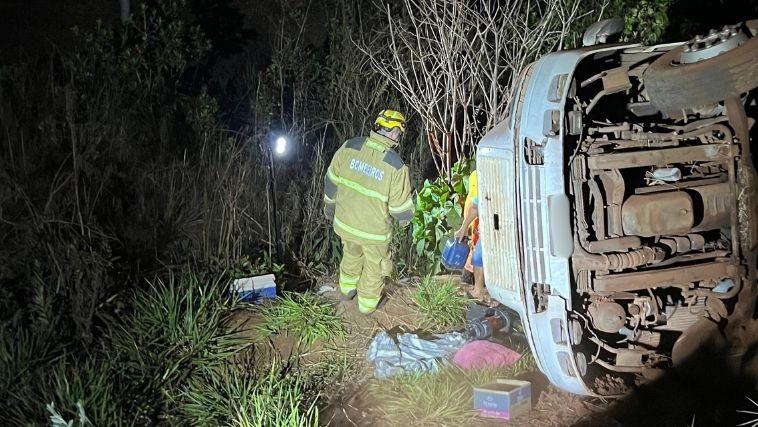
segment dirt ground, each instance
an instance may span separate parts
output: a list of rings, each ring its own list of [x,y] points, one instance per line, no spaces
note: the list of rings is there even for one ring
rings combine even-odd
[[[324,425],[339,426],[390,426],[388,422],[382,420],[381,402],[377,402],[368,395],[368,386],[373,379],[373,367],[365,360],[365,354],[371,340],[379,331],[397,328],[413,331],[421,324],[421,319],[414,311],[410,296],[414,285],[410,283],[396,283],[385,286],[386,299],[378,311],[369,316],[360,315],[355,301],[340,302],[337,291],[327,291],[324,295],[337,303],[337,311],[344,319],[349,336],[343,348],[351,363],[351,370],[341,384],[335,384],[327,405],[322,411],[321,419]],[[520,375],[519,378],[532,382],[532,410],[528,415],[508,422],[483,419],[475,425],[482,426],[521,425],[540,426],[568,426],[588,417],[596,410],[601,411],[606,404],[599,401],[590,401],[554,388],[538,370]],[[293,353],[294,340],[290,337],[277,335],[269,340],[270,347],[286,358]],[[303,363],[318,363],[320,358],[331,351],[318,345],[301,354]],[[244,314],[238,320],[245,330],[253,330],[254,325],[260,321],[254,315]],[[336,288],[336,284],[325,281],[319,284]],[[251,331],[251,339],[260,339],[255,337]]]
[[[356,350],[356,357],[360,358],[362,373],[344,393],[338,396],[324,414],[328,425],[343,426],[390,426],[381,419],[380,402],[367,402],[369,396],[364,391],[369,381],[377,381],[372,378],[373,367],[365,359],[365,352],[373,336],[382,329],[389,330],[398,327],[405,327],[411,330],[422,322],[415,313],[410,298],[412,287],[395,284],[387,287],[388,298],[382,309],[368,317],[361,315],[358,311],[355,303],[339,303],[339,309],[348,325],[351,343],[350,347]],[[538,371],[532,371],[518,377],[532,382],[533,398],[533,408],[529,415],[508,422],[482,419],[476,425],[481,426],[529,425],[534,426],[566,426],[574,423],[591,413],[591,406],[585,405],[582,399],[574,395],[563,392],[551,386],[545,376]],[[337,299],[335,292],[331,297]]]
[[[263,340],[254,327],[262,321],[255,310],[238,312],[233,323],[245,331],[251,342],[257,343],[254,350],[265,357],[275,356],[284,359],[297,356],[302,367],[331,364],[336,352],[348,362],[349,371],[339,383],[333,384],[326,390],[320,418],[323,425],[338,426],[393,426],[390,422],[382,419],[382,403],[371,398],[369,390],[373,380],[373,367],[365,359],[366,350],[374,336],[380,331],[402,328],[407,331],[420,331],[421,319],[414,311],[411,296],[415,283],[390,283],[385,288],[387,297],[381,308],[370,316],[359,314],[356,301],[340,302],[337,290],[326,292],[324,296],[334,301],[338,312],[342,316],[348,333],[346,341],[331,345],[318,342],[309,349],[297,349],[293,336],[277,335]],[[472,426],[556,426],[691,425],[689,421],[685,424],[661,422],[674,415],[681,422],[681,415],[691,418],[697,407],[709,404],[715,408],[704,410],[706,414],[723,409],[713,403],[713,392],[701,399],[677,383],[668,387],[657,386],[641,389],[627,398],[615,402],[573,395],[552,387],[544,375],[536,370],[517,376],[532,383],[532,410],[528,415],[507,422],[479,418]],[[753,409],[749,401],[742,399],[732,405],[740,409]],[[336,288],[334,282],[322,281],[316,289],[324,285]],[[676,399],[680,395],[680,403],[670,405],[665,403]],[[707,420],[694,425],[717,425]],[[676,414],[672,407],[679,407],[682,414]],[[730,408],[730,414],[734,416],[734,408]]]

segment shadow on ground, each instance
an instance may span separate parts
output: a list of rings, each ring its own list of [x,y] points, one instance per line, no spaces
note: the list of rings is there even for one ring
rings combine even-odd
[[[741,424],[755,426],[758,421],[758,416],[739,412],[746,411],[758,412],[756,384],[756,373],[758,369],[758,343],[754,343],[742,352],[729,351],[713,337],[691,357],[680,364],[678,368],[670,370],[656,380],[637,387],[624,397],[609,405],[607,409],[584,418],[575,425],[580,427],[599,426],[734,426]]]

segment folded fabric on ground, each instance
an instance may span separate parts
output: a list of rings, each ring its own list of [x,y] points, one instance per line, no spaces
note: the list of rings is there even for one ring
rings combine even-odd
[[[462,333],[454,332],[441,335],[436,335],[437,339],[431,340],[425,340],[412,333],[399,334],[396,341],[385,331],[380,331],[372,341],[366,355],[368,361],[375,365],[374,377],[378,379],[387,379],[399,374],[430,372],[437,372],[442,362],[448,359],[468,341]]]
[[[488,341],[474,341],[464,345],[458,350],[453,359],[453,363],[466,370],[494,368],[514,365],[521,357],[521,354],[502,345]]]

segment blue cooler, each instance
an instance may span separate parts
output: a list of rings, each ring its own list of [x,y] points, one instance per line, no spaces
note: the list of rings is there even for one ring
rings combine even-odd
[[[442,264],[448,269],[453,270],[460,270],[464,268],[470,249],[466,238],[462,242],[452,237],[447,240],[442,252],[441,256],[442,260]]]

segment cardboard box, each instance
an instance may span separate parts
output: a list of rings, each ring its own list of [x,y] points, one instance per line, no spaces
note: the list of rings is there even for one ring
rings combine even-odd
[[[479,411],[480,415],[485,417],[496,418],[507,420],[515,418],[527,413],[531,410],[531,383],[527,381],[504,379],[498,379],[494,382],[480,387],[474,387],[474,409]]]
[[[233,291],[237,293],[243,301],[261,302],[262,300],[267,299],[276,298],[276,288],[275,276],[272,274],[243,278],[235,280],[232,284]]]

